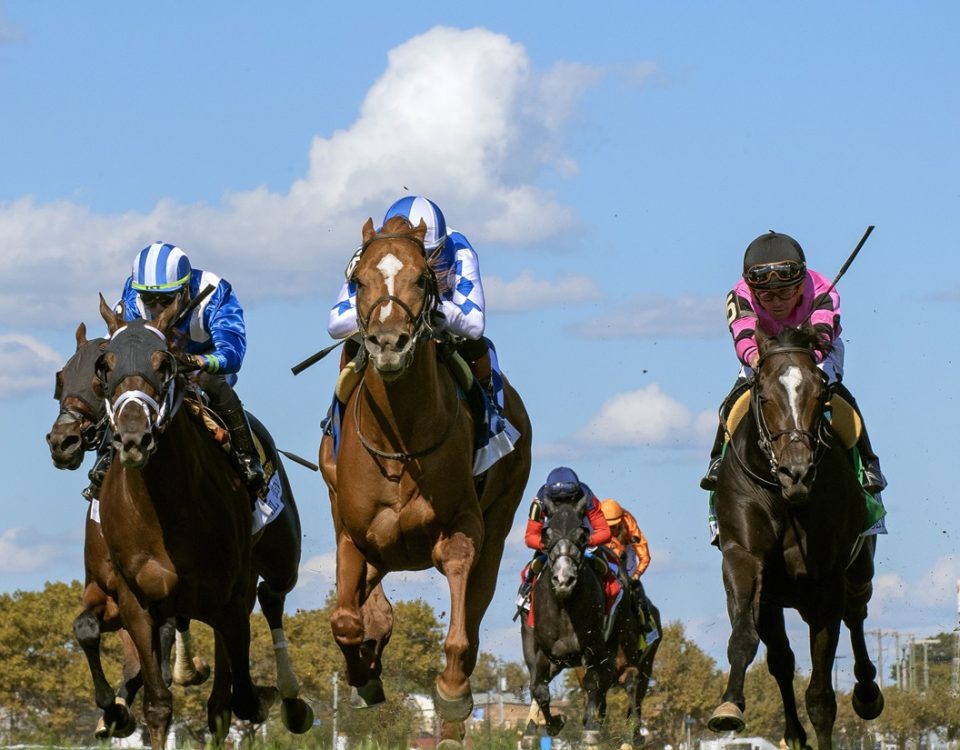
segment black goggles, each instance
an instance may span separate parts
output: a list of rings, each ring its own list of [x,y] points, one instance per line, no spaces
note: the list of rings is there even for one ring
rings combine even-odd
[[[579,484],[571,482],[558,482],[547,486],[545,494],[552,499],[572,499],[578,496],[580,492],[580,488]]]
[[[141,291],[137,293],[145,306],[150,307],[159,306],[166,307],[173,303],[177,296],[177,292],[169,293]]]
[[[793,285],[802,280],[806,272],[805,263],[793,261],[782,262],[756,265],[749,268],[744,274],[744,278],[750,286],[761,288],[769,287],[773,288]]]

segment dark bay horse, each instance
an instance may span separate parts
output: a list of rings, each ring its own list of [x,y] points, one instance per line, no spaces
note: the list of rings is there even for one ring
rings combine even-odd
[[[562,669],[583,667],[581,683],[586,696],[582,740],[586,746],[595,746],[599,741],[599,733],[606,711],[606,693],[619,677],[615,660],[619,633],[625,631],[624,640],[632,640],[635,648],[639,635],[639,627],[629,605],[619,607],[609,632],[605,632],[605,596],[601,580],[586,552],[589,534],[582,521],[587,501],[585,497],[576,502],[556,502],[544,497],[545,516],[550,520],[543,530],[546,561],[533,586],[531,600],[532,626],[525,616],[521,626],[523,653],[530,676],[530,692],[542,713],[548,734],[555,736],[563,727],[564,717],[551,713],[549,683]],[[528,721],[527,733],[536,732]]]
[[[744,675],[762,639],[767,648],[767,665],[780,690],[785,714],[784,742],[793,750],[807,747],[807,736],[799,720],[793,686],[795,660],[785,632],[784,608],[795,608],[808,625],[812,668],[805,704],[815,731],[819,750],[831,750],[837,701],[830,679],[842,621],[850,632],[856,680],[852,701],[856,714],[867,720],[878,717],[884,704],[864,639],[864,622],[872,589],[875,536],[860,537],[866,526],[865,498],[850,456],[822,414],[830,395],[823,375],[816,365],[815,351],[823,346],[815,330],[788,329],[773,339],[758,333],[760,355],[749,410],[735,430],[720,469],[716,505],[724,584],[732,628],[727,650],[730,668],[726,690],[708,725],[713,732],[740,731],[745,727]]]
[[[437,280],[423,253],[424,223],[413,229],[402,217],[394,217],[377,234],[370,219],[363,228],[363,248],[351,278],[357,285],[357,315],[364,348],[369,359],[361,381],[346,403],[339,451],[334,459],[332,441],[327,435],[321,442],[320,463],[329,491],[337,544],[336,606],[330,620],[333,633],[346,661],[349,681],[368,705],[383,701],[380,655],[390,636],[392,613],[379,583],[388,572],[435,568],[445,575],[450,591],[449,627],[444,646],[447,664],[436,680],[435,703],[442,719],[441,746],[458,746],[473,703],[469,679],[477,660],[480,623],[494,593],[502,551],[529,474],[531,429],[521,398],[508,383],[504,382],[505,416],[521,433],[513,451],[498,461],[480,478],[472,476],[474,422],[452,374],[440,361],[430,322],[437,300]]]
[[[104,712],[95,733],[99,739],[130,736],[138,725],[129,708],[142,685],[139,658],[127,632],[121,627],[116,598],[116,573],[101,533],[97,509],[85,506],[84,553],[85,578],[82,599],[83,610],[73,622],[74,633],[86,657],[93,681],[96,703]],[[96,449],[103,438],[106,425],[106,415],[103,401],[92,389],[96,361],[106,343],[104,338],[86,339],[86,326],[81,322],[76,331],[76,351],[57,374],[54,397],[59,401],[59,414],[46,438],[55,467],[71,470],[79,468],[86,453]],[[161,626],[160,632],[165,682],[186,685],[200,684],[208,677],[209,667],[204,660],[189,653],[188,621],[182,622],[176,634],[177,658],[174,670],[170,672],[169,657],[174,637],[174,623],[171,618]],[[123,678],[115,695],[104,674],[100,656],[101,633],[118,632],[124,655]]]
[[[296,695],[299,689],[288,659],[282,627],[282,599],[296,581],[301,526],[286,485],[290,514],[285,511],[264,529],[259,551],[253,551],[251,506],[248,491],[222,447],[182,404],[188,378],[166,338],[177,314],[176,305],[166,309],[155,322],[137,320],[126,323],[101,299],[101,311],[111,337],[97,364],[97,386],[104,397],[111,423],[115,456],[102,485],[100,507],[103,536],[117,569],[117,591],[121,619],[138,649],[145,688],[144,710],[153,748],[163,748],[172,715],[171,693],[162,680],[157,650],[159,622],[172,615],[204,621],[214,629],[216,653],[213,685],[207,706],[208,725],[216,741],[224,738],[232,711],[239,719],[262,723],[278,689],[254,686],[249,672],[250,614],[257,594],[271,628],[277,660],[279,692],[284,699],[284,719],[291,731],[304,732],[312,722],[312,711]],[[268,529],[280,536],[268,544]],[[280,467],[277,482],[287,483]]]

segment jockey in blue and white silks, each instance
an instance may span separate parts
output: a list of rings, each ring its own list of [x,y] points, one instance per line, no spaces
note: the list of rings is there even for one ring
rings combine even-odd
[[[260,494],[266,489],[264,473],[243,406],[233,387],[246,352],[246,336],[243,310],[229,282],[212,273],[194,268],[182,249],[170,243],[156,242],[139,251],[133,261],[131,274],[125,282],[118,305],[127,321],[136,319],[155,320],[172,304],[182,309],[209,286],[213,289],[191,312],[189,317],[175,326],[169,334],[174,344],[197,368],[196,380],[207,396],[211,407],[223,419],[241,476],[254,493]],[[90,473],[91,485],[84,494],[90,499],[96,498],[110,460],[110,444],[107,438],[98,453],[98,459]]]
[[[483,336],[485,328],[485,302],[477,253],[463,234],[447,227],[443,214],[438,206],[429,199],[418,196],[408,196],[395,201],[386,212],[381,226],[394,216],[402,216],[415,227],[423,220],[427,229],[424,240],[427,258],[437,277],[439,294],[438,313],[432,320],[434,330],[460,339],[457,349],[466,360],[490,403],[487,445],[479,446],[474,463],[474,474],[482,473],[498,459],[512,450],[519,433],[503,416],[503,380],[493,343]],[[362,249],[358,247],[347,266],[346,279],[328,318],[328,333],[335,339],[357,338],[356,286],[350,279]]]
[[[439,309],[444,319],[440,324],[441,328],[456,336],[478,341],[483,335],[485,327],[485,303],[477,253],[464,235],[454,229],[447,229],[443,215],[435,204],[426,198],[410,196],[396,201],[386,213],[382,223],[397,215],[404,216],[415,227],[422,218],[427,227],[424,245],[437,279],[440,290]],[[348,265],[348,273],[337,300],[329,315],[328,332],[334,339],[343,339],[358,334],[356,314],[356,288],[349,278],[360,252],[359,247]]]

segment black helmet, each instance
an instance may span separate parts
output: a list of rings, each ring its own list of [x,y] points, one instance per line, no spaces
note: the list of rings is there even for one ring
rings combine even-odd
[[[746,249],[743,262],[743,278],[752,289],[774,289],[793,286],[801,282],[806,274],[805,255],[799,243],[791,237],[771,230],[753,240]]]

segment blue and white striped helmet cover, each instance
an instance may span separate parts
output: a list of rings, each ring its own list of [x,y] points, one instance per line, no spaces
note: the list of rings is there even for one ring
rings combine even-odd
[[[179,247],[168,243],[156,242],[141,250],[134,259],[132,270],[132,288],[138,291],[161,292],[176,292],[190,281],[191,267],[188,257]]]
[[[413,227],[417,227],[422,218],[427,228],[424,243],[428,255],[439,249],[445,256],[447,231],[445,220],[443,214],[438,206],[429,199],[419,196],[408,196],[395,201],[387,211],[383,220],[383,225],[391,218],[395,216],[401,216],[407,219]],[[445,260],[447,266],[452,265],[453,258],[448,256]]]

